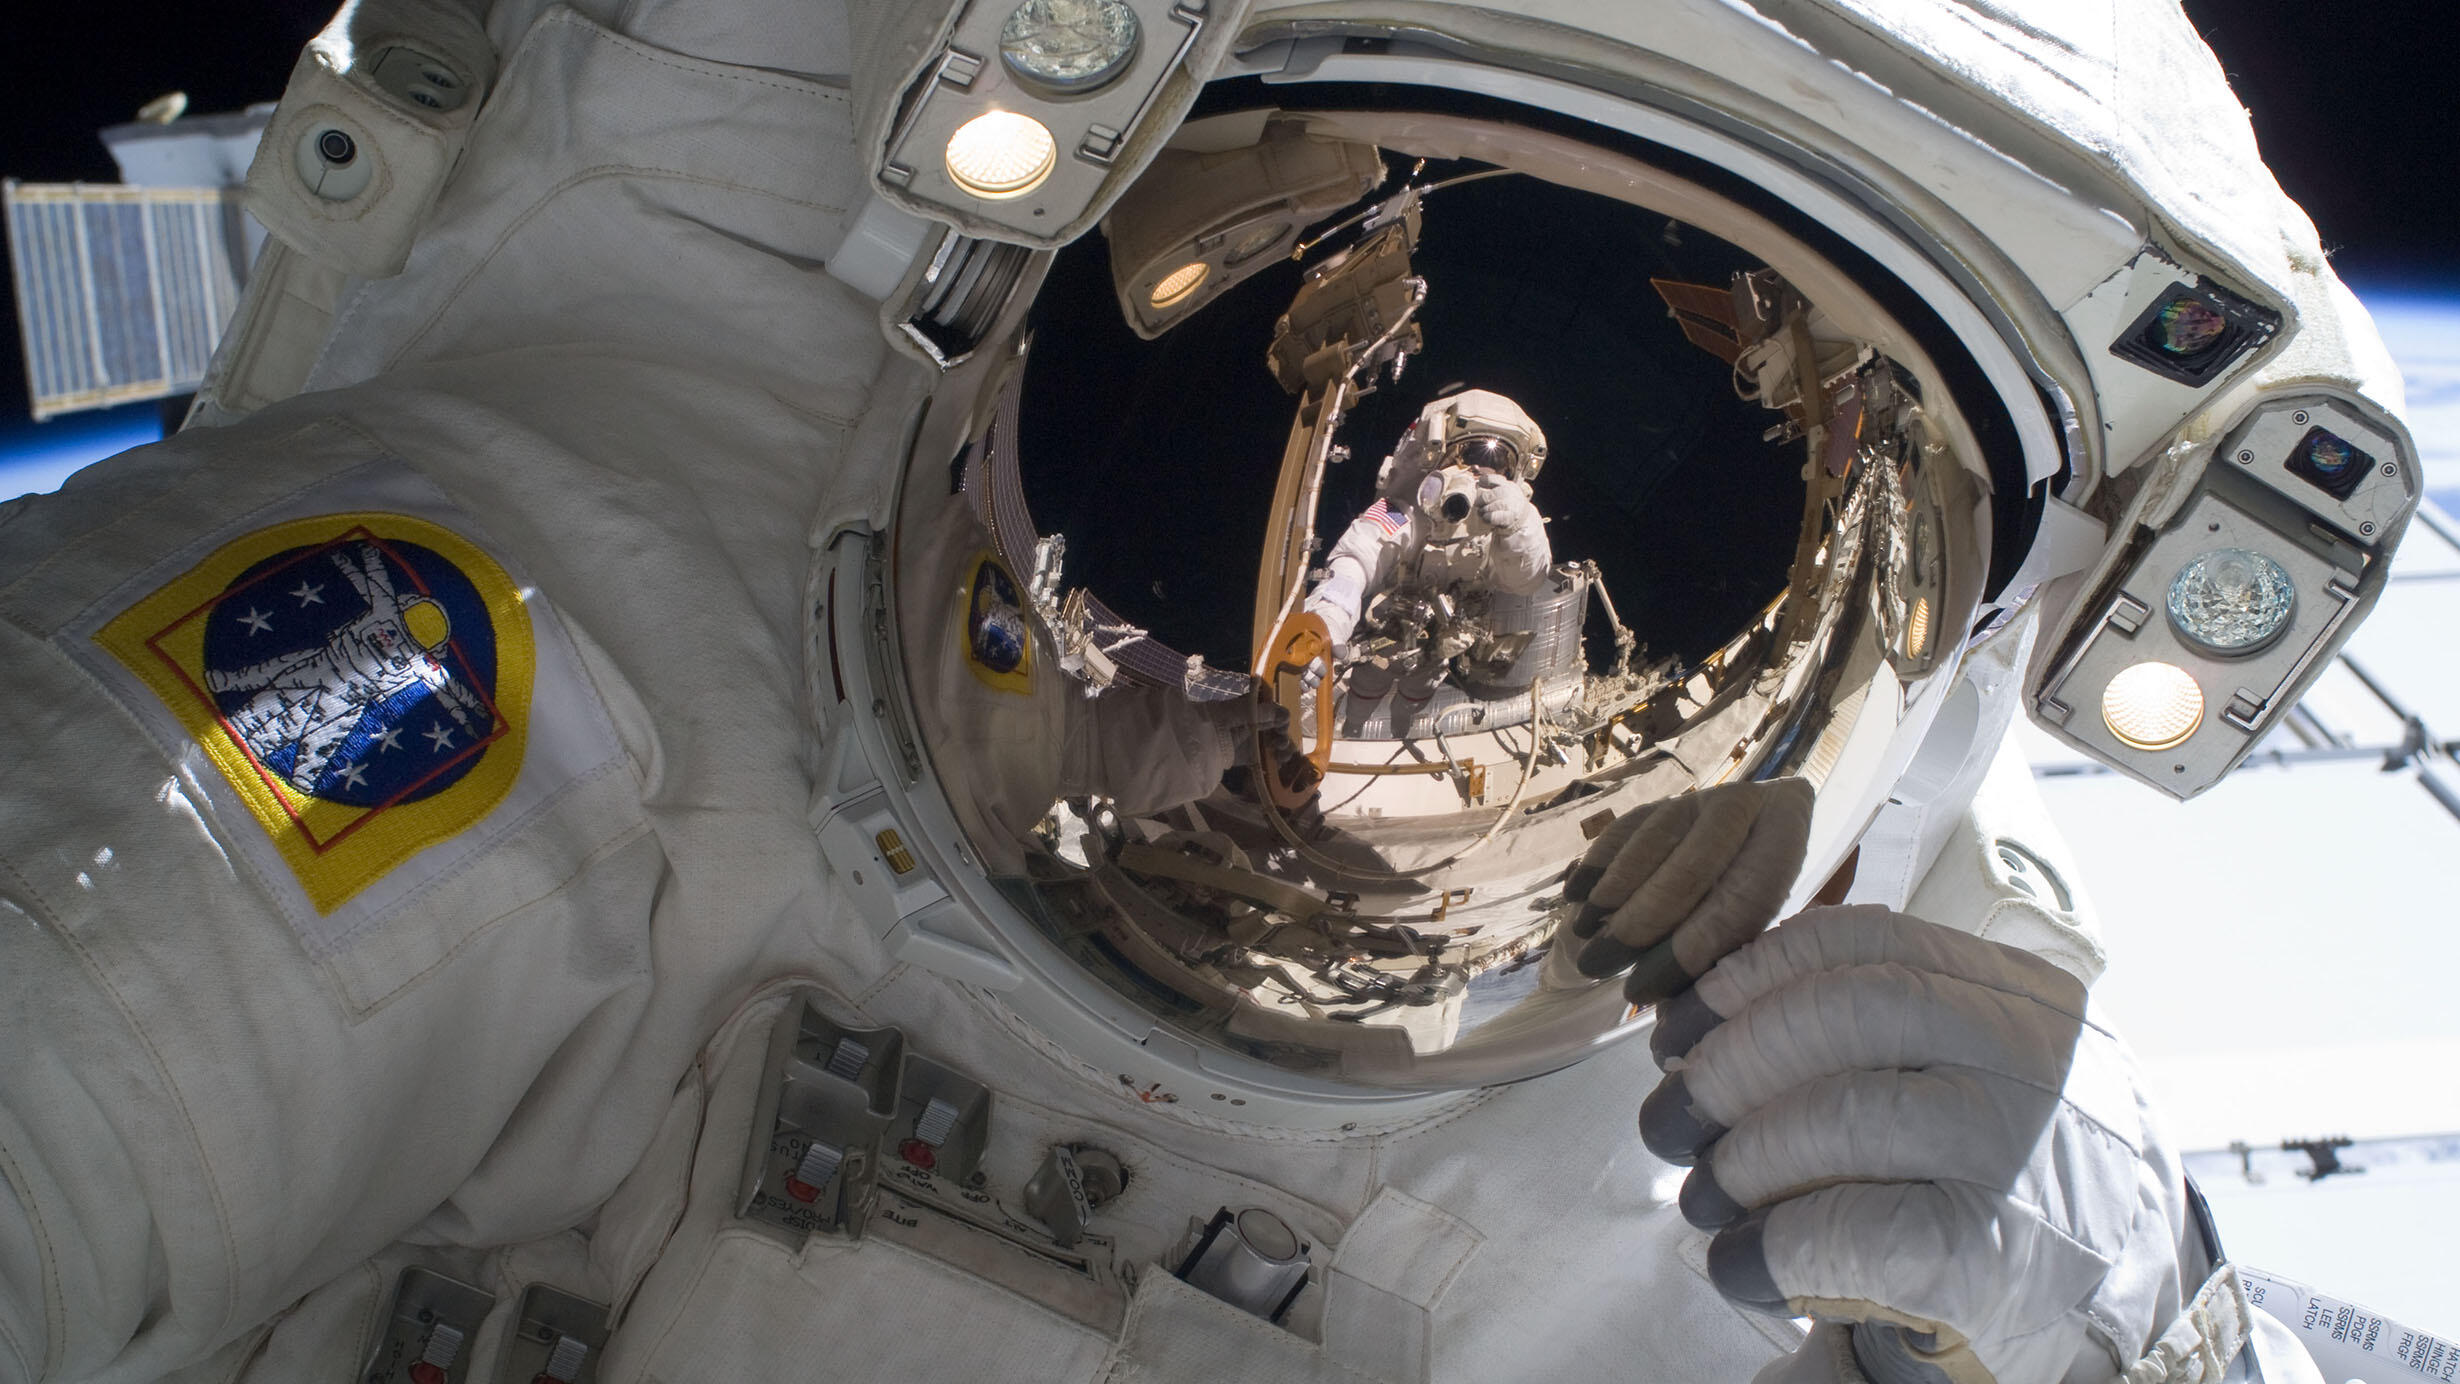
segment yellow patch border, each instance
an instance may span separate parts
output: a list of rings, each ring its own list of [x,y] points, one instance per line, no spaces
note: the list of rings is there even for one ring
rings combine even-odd
[[[480,822],[512,789],[524,761],[536,663],[535,639],[526,602],[502,567],[467,539],[431,521],[393,512],[365,511],[326,514],[278,523],[234,539],[104,624],[92,637],[167,707],[267,834],[317,912],[329,914],[413,855]],[[362,807],[315,798],[292,788],[248,750],[196,679],[204,664],[205,618],[248,567],[288,549],[330,547],[362,531],[376,543],[397,539],[426,547],[456,566],[475,588],[494,627],[497,672],[488,694],[501,730],[473,750],[483,750],[476,764],[449,788],[417,802]]]
[[[953,627],[964,663],[978,680],[995,690],[1022,695],[1031,693],[1034,661],[1031,622],[1036,618],[1023,600],[1024,586],[992,551],[987,548],[978,550],[964,567],[965,579],[956,593]],[[996,571],[1018,594],[1017,609],[1026,623],[1020,660],[1013,670],[1002,671],[990,667],[978,657],[973,638],[977,621],[974,600],[986,567]]]

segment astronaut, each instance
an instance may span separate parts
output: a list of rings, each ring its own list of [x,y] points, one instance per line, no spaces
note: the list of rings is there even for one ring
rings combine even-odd
[[[1377,596],[1403,583],[1457,597],[1487,591],[1523,596],[1539,588],[1551,563],[1551,548],[1529,487],[1547,457],[1544,433],[1514,401],[1491,391],[1470,389],[1428,403],[1378,474],[1379,499],[1351,522],[1333,548],[1303,609],[1320,616],[1334,645],[1347,644],[1362,614]]]
[[[252,206],[276,235],[186,429],[0,511],[0,697],[0,1376],[36,1379],[392,1380],[729,1378],[1978,1380],[2316,1378],[2236,1281],[2087,991],[2103,955],[2086,906],[2012,886],[1999,847],[2060,854],[2003,733],[2022,702],[2106,760],[2159,783],[2224,772],[2280,706],[2197,720],[2081,682],[2131,648],[2193,682],[2198,625],[2111,585],[2190,577],[2141,563],[2242,500],[2235,542],[2315,589],[2222,667],[2245,672],[2342,639],[2379,587],[2417,475],[2367,325],[2255,158],[2240,112],[2182,15],[2136,6],[2116,33],[1793,11],[1783,32],[1744,8],[1373,6],[824,7],[801,4],[369,4],[349,6],[303,56],[251,173]],[[1015,449],[1046,273],[1143,169],[1194,168],[1235,204],[1170,197],[1186,226],[1110,226],[1119,311],[1193,313],[1296,236],[1276,215],[1337,215],[1387,156],[1492,161],[1718,236],[1772,271],[1682,318],[1752,362],[1803,444],[1806,523],[1777,623],[1739,631],[1731,676],[1667,690],[1691,737],[1655,754],[1525,735],[1528,794],[1406,822],[1433,844],[1339,855],[1213,780],[1232,755],[1237,714],[1180,709],[1165,678],[1074,721],[1000,547],[1029,519],[997,488],[958,505],[967,460]],[[289,774],[213,689],[252,689],[246,643],[273,573],[355,545],[400,555],[450,627],[400,612],[481,736],[428,743],[377,791]],[[1433,1036],[1393,1020],[1496,907],[1543,947],[1463,976],[1459,1025]],[[2291,412],[2383,464],[2329,491],[2289,470]],[[2178,294],[2226,308],[2222,337],[2164,336]],[[1853,350],[1811,361],[1799,299]],[[348,698],[357,654],[326,661],[314,692]],[[2205,464],[2242,436],[2259,477]],[[1817,179],[1769,158],[1818,150]]]

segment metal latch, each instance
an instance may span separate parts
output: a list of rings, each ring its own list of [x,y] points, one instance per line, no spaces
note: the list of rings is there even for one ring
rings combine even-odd
[[[858,1030],[839,1026],[800,998],[774,1030],[752,1129],[768,1133],[748,1145],[736,1214],[782,1232],[781,1237],[798,1246],[815,1229],[859,1236],[871,1208],[881,1141],[899,1115],[904,1059],[902,1035],[894,1028]]]
[[[1026,1211],[1050,1229],[1053,1242],[1064,1249],[1081,1242],[1097,1209],[1123,1192],[1127,1175],[1119,1159],[1108,1151],[1084,1145],[1054,1145],[1022,1191]]]
[[[408,1267],[400,1273],[383,1332],[360,1378],[367,1384],[460,1384],[468,1378],[467,1348],[497,1301],[492,1293],[420,1267]]]
[[[505,1348],[498,1384],[593,1384],[608,1334],[608,1308],[542,1284],[533,1284],[523,1295],[518,1322]]]
[[[768,1061],[752,1128],[767,1133],[748,1147],[737,1214],[773,1229],[797,1247],[814,1230],[860,1238],[877,1202],[881,1172],[895,1166],[902,1176],[927,1175],[952,1188],[974,1186],[989,1138],[992,1094],[977,1081],[907,1049],[899,1029],[846,1029],[814,1008],[801,996],[772,1031]]]

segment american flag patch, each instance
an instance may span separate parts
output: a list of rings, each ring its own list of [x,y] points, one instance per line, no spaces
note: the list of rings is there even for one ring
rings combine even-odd
[[[1405,514],[1397,510],[1387,501],[1380,501],[1361,516],[1372,522],[1389,535],[1398,535],[1406,529],[1408,521]]]

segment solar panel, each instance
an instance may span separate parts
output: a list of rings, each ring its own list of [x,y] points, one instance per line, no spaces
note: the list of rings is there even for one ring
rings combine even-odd
[[[0,184],[34,418],[187,392],[200,383],[240,293],[239,216],[233,193],[222,189],[11,183]]]

